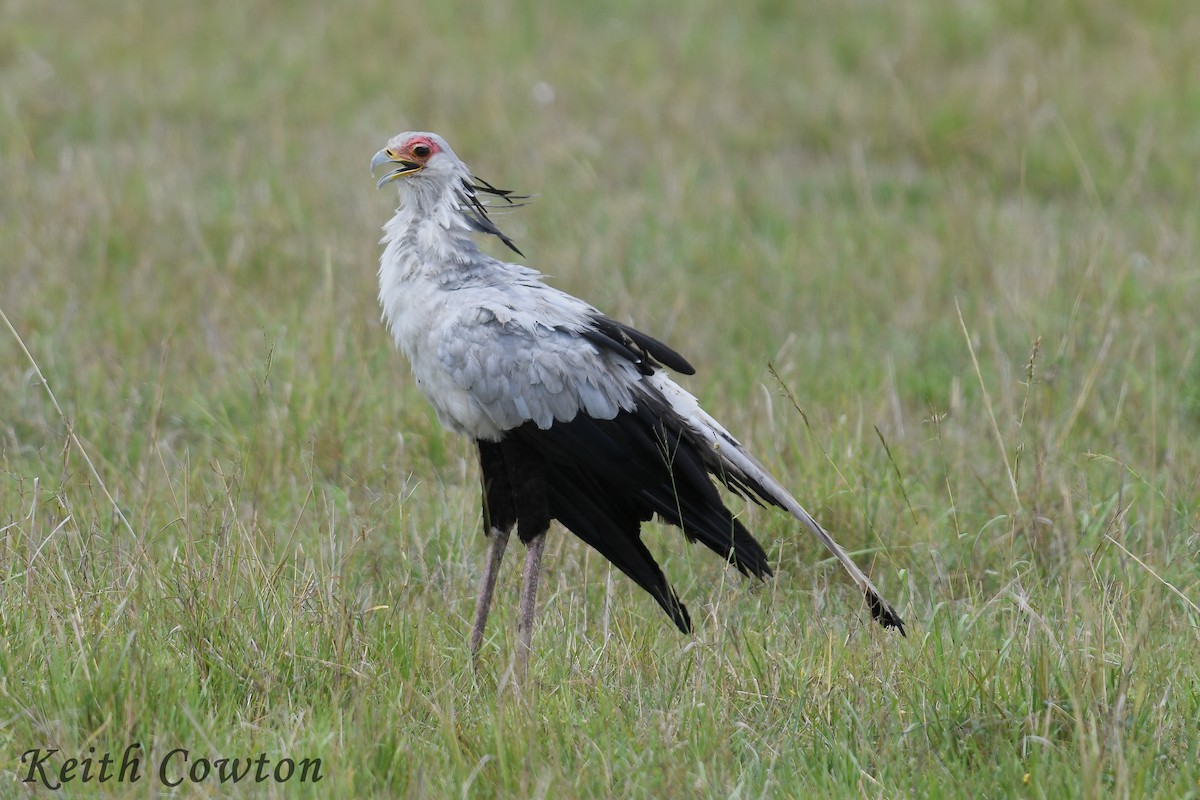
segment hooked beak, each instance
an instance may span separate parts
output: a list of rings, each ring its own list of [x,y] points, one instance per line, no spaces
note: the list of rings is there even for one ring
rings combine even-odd
[[[388,147],[377,152],[372,159],[370,166],[372,176],[380,166],[386,164],[395,164],[399,166],[385,174],[377,181],[377,189],[396,179],[419,172],[425,167],[421,164],[401,158],[397,152]]]

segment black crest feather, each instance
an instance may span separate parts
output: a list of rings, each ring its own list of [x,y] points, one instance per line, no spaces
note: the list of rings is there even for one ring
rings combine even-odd
[[[512,239],[502,232],[490,218],[488,211],[491,207],[480,200],[479,194],[483,193],[499,198],[512,207],[519,207],[527,203],[517,201],[526,201],[530,199],[530,195],[520,195],[511,190],[497,188],[488,182],[476,176],[472,176],[472,181],[462,180],[462,196],[468,220],[476,231],[496,236],[509,248],[524,258],[524,255],[515,244]]]

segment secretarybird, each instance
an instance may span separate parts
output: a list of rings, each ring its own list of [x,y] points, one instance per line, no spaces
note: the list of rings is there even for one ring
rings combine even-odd
[[[786,509],[835,555],[864,594],[873,618],[904,633],[903,621],[833,538],[751,454],[663,370],[694,374],[689,361],[659,340],[608,317],[588,303],[544,283],[538,270],[486,256],[471,237],[489,233],[520,255],[514,243],[491,220],[482,195],[511,203],[519,197],[475,177],[442,137],[428,132],[403,132],[372,158],[370,170],[387,169],[376,185],[397,184],[401,204],[385,227],[379,273],[382,315],[443,426],[476,440],[481,470],[484,526],[491,547],[480,585],[470,643],[473,658],[478,655],[502,557],[514,524],[527,550],[519,608],[516,680],[523,682],[529,658],[539,573],[549,523],[555,518],[647,591],[683,633],[692,631],[689,615],[640,537],[640,525],[654,516],[681,528],[687,539],[702,543],[747,575],[763,578],[772,574],[763,548],[725,506],[710,475],[740,495]]]

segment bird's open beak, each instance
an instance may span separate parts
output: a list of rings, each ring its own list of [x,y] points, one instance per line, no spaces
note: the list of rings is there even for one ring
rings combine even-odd
[[[377,152],[372,159],[370,167],[372,176],[380,166],[386,164],[395,164],[399,166],[385,174],[377,181],[377,189],[396,179],[421,171],[425,167],[418,163],[401,158],[395,151],[388,147]]]

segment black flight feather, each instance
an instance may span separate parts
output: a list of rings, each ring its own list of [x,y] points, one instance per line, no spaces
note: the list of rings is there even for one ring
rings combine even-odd
[[[638,365],[643,374],[651,374],[654,368],[664,366],[678,373],[688,375],[695,374],[695,368],[680,354],[664,343],[632,327],[618,322],[601,314],[595,314],[588,319],[594,327],[583,334],[589,341],[623,355],[627,353],[636,353],[637,357],[629,359]],[[650,369],[643,368],[643,361],[647,363]]]

